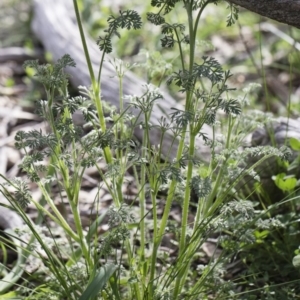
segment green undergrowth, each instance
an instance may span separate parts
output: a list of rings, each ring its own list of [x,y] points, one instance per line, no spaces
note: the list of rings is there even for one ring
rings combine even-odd
[[[253,85],[237,93],[227,84],[231,74],[215,58],[202,55],[197,46],[197,34],[202,14],[206,8],[223,1],[152,1],[153,9],[147,14],[148,26],[160,26],[161,47],[176,48],[181,68],[174,67],[167,83],[177,88],[185,98],[184,109],[173,108],[168,115],[162,115],[156,125],[150,121],[154,106],[165,100],[161,91],[152,84],[145,84],[143,95],[123,96],[124,73],[129,67],[120,60],[113,60],[119,82],[119,108],[112,107],[101,97],[102,64],[107,55],[112,52],[112,39],[120,35],[119,29],[142,30],[143,24],[139,14],[134,10],[126,10],[109,17],[107,26],[97,41],[100,50],[101,62],[98,73],[94,73],[86,44],[77,2],[73,0],[74,7],[91,80],[91,87],[81,87],[80,96],[70,97],[68,90],[68,76],[65,67],[76,67],[70,55],[65,55],[53,65],[28,60],[24,66],[34,70],[36,79],[44,85],[47,99],[37,101],[37,111],[48,125],[48,131],[19,131],[15,137],[15,146],[25,155],[19,169],[27,176],[11,179],[1,176],[5,181],[0,190],[28,226],[8,234],[18,250],[19,259],[12,271],[2,266],[0,290],[4,297],[17,296],[23,299],[215,299],[272,299],[273,293],[281,292],[295,277],[284,283],[265,279],[263,286],[260,279],[276,269],[262,270],[257,262],[269,251],[276,249],[282,257],[284,250],[266,241],[274,233],[283,234],[285,223],[282,218],[271,214],[271,208],[256,209],[257,202],[250,200],[256,185],[244,190],[245,179],[260,182],[258,167],[271,158],[286,161],[290,156],[290,151],[286,146],[279,149],[269,146],[243,147],[246,136],[258,127],[271,123],[272,117],[259,111],[243,114]],[[104,185],[114,201],[107,212],[99,211],[101,199],[94,198],[94,206],[98,214],[91,219],[88,228],[83,227],[79,205],[79,194],[86,169],[92,166],[97,167],[101,181],[99,188]],[[137,189],[138,215],[133,204],[127,202],[122,189],[127,172],[134,174]],[[59,209],[54,200],[54,188],[58,189],[62,204],[66,198],[75,226],[70,226],[63,209]],[[185,16],[184,23],[167,23],[165,17],[169,12],[178,9]],[[32,274],[22,274],[23,261],[39,263],[38,271]],[[235,5],[228,5],[227,25],[233,25],[239,15]],[[40,212],[35,224],[27,217],[25,210],[30,203]],[[74,125],[72,116],[77,110],[82,114],[85,121],[85,126]],[[42,195],[42,199],[35,199],[29,190],[32,184],[37,185]],[[211,256],[205,258],[202,249],[212,242],[216,246]],[[180,222],[173,222],[170,218],[175,205],[180,208]],[[240,261],[239,275],[235,276],[229,266]],[[176,251],[171,255],[171,246],[165,247],[165,241],[169,237]],[[200,153],[205,146],[209,151],[209,158],[204,160]],[[251,250],[265,245],[266,251],[260,250],[256,257]],[[100,234],[97,228],[106,223],[109,229]],[[142,132],[140,141],[134,138],[136,128]],[[286,258],[286,266],[291,267],[293,256]],[[207,124],[213,129],[210,136],[204,129]],[[152,138],[154,132],[159,133],[155,145]],[[289,287],[289,292],[293,297],[298,292]],[[250,165],[249,158],[258,158]],[[104,163],[105,168],[99,166],[99,162]]]

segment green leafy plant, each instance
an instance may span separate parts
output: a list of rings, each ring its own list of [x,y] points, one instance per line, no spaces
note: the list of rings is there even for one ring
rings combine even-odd
[[[201,16],[206,6],[211,3],[216,4],[221,1],[151,1],[152,6],[157,7],[160,12],[147,14],[149,21],[162,27],[162,47],[177,47],[181,63],[181,70],[175,70],[168,80],[168,84],[176,85],[185,96],[184,110],[174,108],[169,119],[162,117],[159,127],[149,122],[154,105],[163,99],[162,92],[150,84],[145,86],[144,95],[124,97],[130,104],[125,108],[122,88],[125,65],[118,60],[113,61],[120,84],[119,111],[111,107],[101,97],[101,73],[105,56],[113,50],[111,40],[114,35],[119,36],[119,28],[136,29],[142,26],[141,19],[135,11],[128,10],[108,19],[108,28],[97,42],[102,53],[102,57],[97,77],[94,73],[84,35],[77,2],[73,0],[74,7],[91,80],[91,87],[81,89],[81,96],[70,97],[68,91],[68,76],[65,72],[65,67],[76,67],[70,55],[65,55],[54,65],[41,65],[36,61],[28,61],[24,67],[33,69],[36,77],[45,87],[46,99],[37,102],[38,111],[50,127],[48,132],[37,131],[19,132],[15,136],[16,147],[25,153],[20,169],[28,176],[26,180],[5,178],[7,185],[1,184],[1,191],[25,220],[32,234],[29,244],[34,254],[41,259],[49,274],[46,281],[27,292],[27,299],[136,299],[206,299],[211,296],[219,299],[233,295],[235,287],[223,278],[225,264],[231,259],[246,245],[253,245],[260,236],[253,225],[259,222],[251,202],[243,200],[237,192],[239,183],[246,176],[260,180],[255,170],[258,165],[273,156],[286,159],[290,152],[284,148],[258,147],[239,150],[246,135],[257,126],[260,115],[249,117],[242,115],[242,108],[245,104],[247,91],[245,97],[236,98],[232,96],[234,92],[228,85],[230,71],[224,71],[219,62],[211,57],[198,55],[196,45],[196,34]],[[87,232],[82,223],[79,208],[79,193],[86,167],[96,166],[102,181],[114,200],[107,214],[109,230],[102,236],[98,235],[97,228],[103,221],[104,215],[99,215],[90,225]],[[132,170],[138,187],[139,217],[133,215],[123,196],[122,185],[127,171]],[[48,227],[46,235],[25,216],[24,209],[29,203],[34,204],[43,218],[54,222],[65,239],[59,243],[52,228]],[[224,249],[220,255],[213,255],[205,267],[199,261],[199,250],[213,233],[223,233],[227,234],[217,242]],[[53,196],[53,186],[57,186],[61,195],[65,194],[74,222],[74,229],[66,220],[66,215],[56,207]],[[166,15],[180,4],[184,6],[188,24],[167,24]],[[179,249],[175,257],[169,257],[162,252],[163,238],[172,233]],[[162,149],[165,135],[171,133],[174,138],[173,148],[178,141],[177,153],[175,158],[163,156]],[[196,141],[200,136],[210,148],[210,160],[207,164],[196,155]],[[77,110],[81,111],[85,120],[93,129],[84,136],[82,128],[73,124],[72,115]],[[181,211],[180,225],[174,226],[170,221],[171,211],[176,199]],[[33,182],[38,186],[43,196],[40,202],[31,196],[28,185]],[[158,127],[161,132],[160,145],[152,145],[150,141],[151,130]],[[227,121],[224,134],[219,136],[219,111],[226,115]],[[132,141],[135,127],[141,127],[143,134],[140,146]],[[231,14],[226,23],[231,26],[237,17],[237,7],[229,5]],[[167,190],[162,212],[158,212],[162,201],[159,196],[163,188]],[[212,126],[212,138],[208,137],[203,129],[204,124]],[[246,160],[249,156],[258,157],[257,162],[249,167]],[[266,229],[280,227],[279,223],[275,222],[265,225]],[[100,160],[105,162],[105,172],[97,165]],[[196,211],[192,222],[189,215],[195,205]],[[188,61],[184,52],[184,45],[188,46]],[[149,210],[146,205],[148,199],[152,203]],[[132,108],[139,113],[131,114]]]
[[[286,171],[286,173],[284,173],[284,172],[272,177],[277,187],[284,192],[287,192],[293,194],[293,193],[295,189],[298,185],[298,181],[297,179],[298,175],[299,161],[299,155],[298,153],[300,149],[300,141],[295,138],[290,138],[289,141],[290,147],[296,154],[294,159],[290,162],[286,162],[284,166]]]

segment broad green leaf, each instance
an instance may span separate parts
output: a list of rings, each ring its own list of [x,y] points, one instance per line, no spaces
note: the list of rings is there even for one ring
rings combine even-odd
[[[295,138],[290,138],[290,140],[289,140],[291,148],[296,151],[300,151],[300,140],[299,140]]]
[[[5,294],[0,295],[0,300],[9,299],[13,300],[20,299],[22,298],[17,297],[18,295],[16,292],[12,291],[10,292],[9,292]]]
[[[117,267],[116,265],[109,263],[101,267],[99,272],[88,286],[79,299],[80,300],[89,300],[98,295],[98,294],[103,288],[115,271],[116,271]]]
[[[297,184],[297,180],[295,177],[291,176],[286,176],[286,174],[285,173],[281,173],[276,176],[274,176],[272,177],[275,182],[276,186],[282,190],[283,191],[291,191],[295,188]]]
[[[257,229],[254,233],[255,237],[258,239],[263,239],[267,237],[269,233],[269,230],[265,230],[259,231]]]

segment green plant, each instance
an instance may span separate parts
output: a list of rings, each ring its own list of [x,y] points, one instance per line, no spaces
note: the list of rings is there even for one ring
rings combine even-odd
[[[283,162],[276,159],[268,160],[258,168],[263,175],[264,179],[270,182],[274,181],[274,186],[272,191],[266,190],[264,186],[270,186],[270,184],[256,185],[256,192],[259,192],[253,197],[249,196],[249,198],[260,202],[252,203],[256,206],[254,222],[252,221],[245,226],[245,229],[254,229],[252,237],[256,242],[236,245],[240,252],[240,257],[247,266],[237,279],[239,285],[244,286],[244,292],[240,295],[246,299],[252,299],[250,297],[265,299],[277,299],[283,297],[289,299],[294,299],[298,297],[299,270],[297,268],[297,256],[299,253],[299,245],[298,241],[299,233],[298,210],[299,200],[297,182],[299,161],[298,158],[298,142],[295,138],[287,139],[289,147],[293,152],[289,159]],[[282,173],[272,176],[272,171],[275,172],[278,164]],[[271,128],[270,135],[274,134]],[[258,286],[255,290],[252,286]],[[272,193],[275,197],[270,196]]]
[[[29,299],[118,299],[205,299],[212,295],[216,298],[228,297],[234,293],[234,286],[223,279],[223,267],[240,249],[243,245],[255,242],[253,225],[256,220],[252,203],[239,198],[235,190],[245,175],[256,178],[255,167],[272,156],[286,157],[290,152],[269,147],[257,147],[239,151],[245,136],[256,126],[261,115],[257,114],[257,118],[240,115],[247,98],[232,98],[233,90],[226,85],[231,75],[213,58],[204,56],[197,61],[196,36],[200,17],[206,6],[220,1],[152,1],[152,5],[159,8],[159,13],[148,13],[148,20],[162,28],[162,46],[167,48],[177,45],[182,69],[173,73],[168,80],[168,84],[175,84],[185,96],[185,110],[174,109],[169,120],[162,118],[160,124],[161,136],[159,146],[150,144],[151,131],[154,127],[149,121],[153,108],[163,97],[160,91],[152,85],[146,85],[144,95],[127,97],[128,107],[124,106],[122,88],[125,65],[117,60],[113,61],[120,84],[120,100],[119,111],[111,107],[101,99],[101,72],[105,55],[112,51],[111,37],[118,34],[119,28],[136,29],[142,26],[139,15],[134,11],[121,11],[118,17],[110,16],[106,35],[100,37],[97,42],[102,53],[102,59],[97,76],[93,71],[76,0],[74,6],[91,80],[91,87],[81,89],[82,96],[71,98],[68,93],[68,77],[64,70],[68,67],[76,67],[73,61],[67,54],[54,65],[39,65],[37,61],[29,61],[24,66],[35,70],[37,79],[44,85],[47,99],[38,101],[38,110],[49,126],[49,132],[45,133],[40,131],[18,132],[15,138],[17,148],[23,150],[25,154],[21,167],[29,180],[6,180],[7,185],[1,184],[1,191],[25,220],[32,234],[29,244],[33,249],[33,253],[42,260],[50,274],[46,282],[26,292]],[[103,182],[113,198],[113,204],[108,212],[108,224],[110,229],[104,236],[98,236],[97,228],[105,216],[99,215],[86,232],[81,222],[79,207],[79,193],[85,170],[90,166],[96,166]],[[221,255],[214,256],[205,267],[197,263],[198,251],[212,233],[226,230],[227,236],[218,242],[225,248]],[[131,214],[122,192],[123,179],[130,168],[134,172],[138,188],[139,214],[137,218]],[[63,230],[64,240],[57,242],[53,228],[47,228],[48,237],[27,218],[24,209],[28,203],[33,203],[44,218],[54,221],[57,227]],[[52,185],[58,186],[61,195],[65,193],[75,225],[72,229],[64,215],[54,203]],[[187,32],[184,24],[168,24],[164,16],[172,10],[177,2],[183,4],[187,17]],[[178,254],[173,258],[163,254],[161,246],[166,233],[174,233],[178,243]],[[176,158],[162,156],[164,136],[171,132],[178,143]],[[211,161],[206,165],[196,154],[196,139],[200,135],[211,148]],[[84,137],[81,129],[72,122],[72,114],[78,109],[93,129]],[[172,206],[176,197],[181,206],[181,225],[174,228],[169,220]],[[223,111],[227,116],[227,126],[222,140],[218,135],[218,111]],[[37,201],[30,195],[28,182],[37,184],[43,195],[42,203]],[[139,126],[144,131],[140,147],[132,142],[134,129]],[[167,190],[163,213],[159,213],[159,193],[167,185]],[[237,17],[237,7],[230,5],[229,26]],[[205,123],[213,127],[212,140],[202,131]],[[190,223],[189,213],[193,205],[192,200],[197,202],[195,217]],[[254,165],[247,166],[248,155],[260,157]],[[96,164],[101,160],[106,162],[105,172]],[[152,209],[145,208],[147,199],[151,199]],[[184,43],[188,48],[188,61],[183,48]],[[137,116],[130,113],[131,107],[138,111]],[[138,247],[134,242],[135,238],[139,240]],[[106,127],[111,120],[112,128]],[[279,226],[275,223],[268,226]]]

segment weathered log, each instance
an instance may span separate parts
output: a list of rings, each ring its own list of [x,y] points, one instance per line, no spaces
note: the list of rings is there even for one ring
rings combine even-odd
[[[256,130],[252,135],[252,146],[257,146],[270,145],[272,144],[272,140],[275,141],[277,147],[281,147],[281,146],[285,145],[287,139],[292,137],[300,140],[300,118],[296,119],[289,119],[284,117],[280,117],[268,128],[261,128]]]
[[[300,0],[226,0],[227,2],[235,4],[247,9],[260,15],[264,16],[282,23],[288,24],[298,28],[300,28],[300,20],[299,16],[300,12]]]
[[[22,63],[27,60],[34,59],[38,57],[41,59],[43,58],[43,53],[42,53],[38,51],[32,51],[24,48],[16,47],[10,47],[8,48],[1,48],[0,51],[0,63],[6,62],[9,61],[21,62]]]

